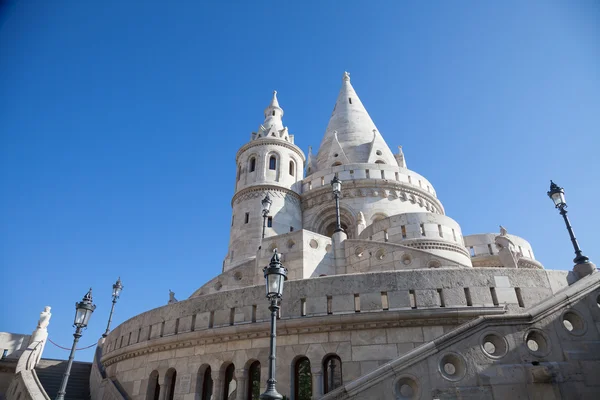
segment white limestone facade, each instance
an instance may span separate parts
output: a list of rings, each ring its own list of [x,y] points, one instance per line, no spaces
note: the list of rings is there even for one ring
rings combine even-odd
[[[345,72],[335,106],[316,157],[310,150],[306,158],[283,123],[283,112],[275,93],[265,112],[264,121],[237,153],[229,248],[220,274],[202,285],[187,299],[134,316],[114,329],[100,344],[92,375],[92,400],[126,398],[156,400],[253,399],[265,390],[269,352],[269,320],[262,269],[269,261],[276,247],[288,272],[277,328],[277,390],[288,399],[405,399],[494,398],[595,399],[600,391],[600,279],[595,272],[588,275],[545,269],[536,259],[528,241],[506,232],[466,235],[445,210],[430,181],[408,168],[401,146],[394,155],[370,117]],[[336,232],[336,210],[330,183],[335,175],[343,181],[339,215],[344,232]],[[272,198],[271,220],[261,240],[263,223],[260,204],[266,193]]]

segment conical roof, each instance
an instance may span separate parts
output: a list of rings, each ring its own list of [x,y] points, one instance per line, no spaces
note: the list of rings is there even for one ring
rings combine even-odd
[[[354,163],[381,163],[393,165],[398,165],[393,154],[383,139],[351,84],[349,73],[345,72],[343,76],[342,87],[340,91],[331,117],[317,155],[316,164],[317,171],[328,168],[334,165]]]

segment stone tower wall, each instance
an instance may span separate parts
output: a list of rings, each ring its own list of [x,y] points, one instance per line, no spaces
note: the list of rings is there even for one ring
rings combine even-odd
[[[241,148],[238,152],[236,159],[237,166],[236,185],[236,191],[232,200],[232,221],[228,253],[224,262],[224,270],[228,270],[255,257],[261,241],[263,222],[261,202],[268,192],[272,202],[271,209],[269,215],[272,219],[272,227],[265,227],[265,237],[279,235],[302,229],[302,213],[299,194],[304,166],[304,156],[298,147],[281,139],[273,139],[263,138],[252,141]],[[271,156],[276,157],[276,168],[272,170],[269,163]],[[254,158],[254,172],[250,166]]]

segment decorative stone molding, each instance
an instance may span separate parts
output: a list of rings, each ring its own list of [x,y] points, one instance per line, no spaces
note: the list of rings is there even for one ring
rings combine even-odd
[[[346,182],[342,190],[342,200],[344,197],[353,198],[369,197],[388,198],[394,200],[409,201],[422,207],[431,212],[444,215],[444,209],[440,201],[435,197],[426,191],[412,185],[401,182],[382,179],[363,179]],[[333,201],[333,197],[329,185],[324,185],[311,190],[302,194],[302,211],[317,206],[323,203]]]
[[[231,202],[231,206],[250,199],[256,199],[264,197],[264,193],[268,191],[271,196],[276,197],[285,198],[297,206],[300,202],[300,195],[292,190],[267,184],[262,185],[257,185],[248,187],[241,190],[234,195]]]
[[[236,165],[239,161],[239,157],[247,150],[253,147],[259,146],[270,145],[278,146],[286,148],[296,153],[302,160],[302,163],[306,161],[305,155],[300,148],[292,143],[279,140],[275,139],[266,138],[262,138],[261,140],[252,141],[244,145],[240,148],[236,154]]]

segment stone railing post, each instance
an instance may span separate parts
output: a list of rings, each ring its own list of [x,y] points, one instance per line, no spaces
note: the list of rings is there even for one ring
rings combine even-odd
[[[236,396],[236,400],[246,400],[246,394],[248,390],[248,374],[249,376],[248,370],[244,369],[235,369],[235,376],[237,381]]]
[[[312,393],[313,391],[312,399],[318,399],[322,397],[324,393],[323,392],[323,375],[321,369],[316,369],[311,367],[312,383]]]

